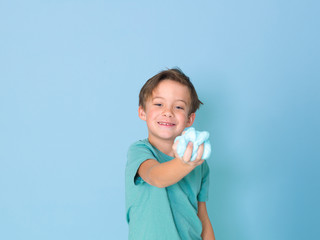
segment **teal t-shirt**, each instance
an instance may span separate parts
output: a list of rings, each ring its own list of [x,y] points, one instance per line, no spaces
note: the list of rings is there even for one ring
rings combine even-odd
[[[126,215],[129,228],[129,240],[196,240],[201,239],[202,225],[200,220],[197,215],[198,209],[198,201],[204,202],[208,200],[209,168],[206,161],[191,172],[177,183],[165,188],[158,188],[147,183],[137,175],[138,168],[146,159],[155,159],[161,163],[172,160],[174,158],[163,153],[151,145],[147,139],[138,141],[131,145],[128,151],[125,176],[126,200]]]

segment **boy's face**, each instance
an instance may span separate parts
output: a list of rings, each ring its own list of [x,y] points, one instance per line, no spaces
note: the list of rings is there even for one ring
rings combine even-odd
[[[146,101],[145,108],[139,107],[139,116],[141,119],[146,121],[149,134],[149,141],[152,143],[161,143],[161,141],[174,141],[175,138],[180,135],[185,128],[189,127],[194,123],[195,113],[189,114],[191,100],[190,97],[190,92],[187,86],[183,85],[178,82],[170,80],[162,80],[154,90],[151,97]]]

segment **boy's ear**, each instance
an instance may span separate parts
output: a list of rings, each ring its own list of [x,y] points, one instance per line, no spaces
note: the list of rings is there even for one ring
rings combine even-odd
[[[142,106],[139,106],[138,110],[138,114],[140,119],[146,121],[146,114]]]
[[[192,125],[195,119],[195,115],[196,117],[195,113],[191,113],[188,118],[187,125],[187,127],[193,126]]]

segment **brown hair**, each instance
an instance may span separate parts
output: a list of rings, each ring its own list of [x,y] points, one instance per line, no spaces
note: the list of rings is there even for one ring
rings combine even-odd
[[[199,99],[195,89],[188,76],[187,76],[178,68],[172,68],[174,69],[170,69],[162,71],[151,78],[147,81],[141,89],[140,91],[139,98],[139,106],[142,106],[143,109],[145,109],[145,104],[148,98],[151,97],[153,91],[158,85],[162,80],[169,80],[176,81],[188,87],[190,92],[191,104],[189,114],[196,112],[197,108],[198,110],[200,106],[200,104],[203,104]]]

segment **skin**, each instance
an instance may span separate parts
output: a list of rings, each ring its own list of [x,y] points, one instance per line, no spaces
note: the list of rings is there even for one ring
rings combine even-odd
[[[203,145],[199,146],[197,157],[195,161],[190,161],[193,147],[191,141],[188,145],[183,157],[179,157],[176,151],[178,142],[174,143],[174,139],[181,134],[186,127],[191,127],[195,119],[195,113],[189,114],[191,99],[188,87],[172,80],[162,80],[154,90],[151,97],[146,102],[145,109],[140,106],[138,110],[139,116],[142,120],[146,121],[148,129],[148,139],[151,144],[164,153],[175,158],[169,162],[161,163],[154,159],[149,159],[142,163],[138,170],[139,176],[151,185],[161,188],[167,187],[178,182],[195,168],[205,161],[201,159],[203,152]],[[198,214],[203,226],[202,238],[206,240],[213,240],[215,239],[211,223],[208,216],[205,202],[198,202]]]

